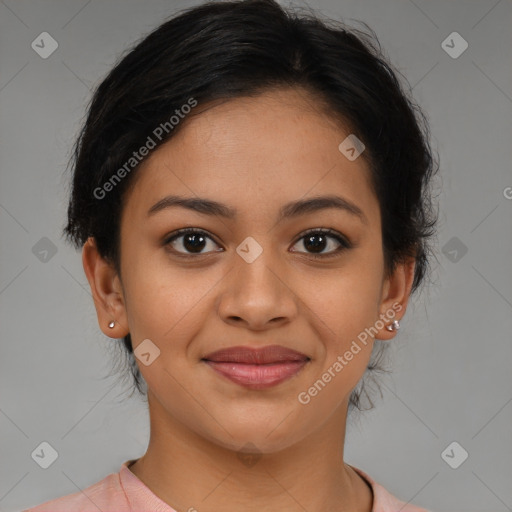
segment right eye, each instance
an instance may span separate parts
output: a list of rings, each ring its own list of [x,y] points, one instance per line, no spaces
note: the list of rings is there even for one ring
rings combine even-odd
[[[192,257],[195,255],[202,255],[211,252],[220,252],[218,251],[211,251],[201,252],[208,244],[208,240],[217,245],[213,238],[204,231],[194,228],[184,228],[173,233],[168,237],[164,243],[165,246],[170,246],[172,251],[181,256]],[[178,250],[178,248],[185,249],[185,252]]]

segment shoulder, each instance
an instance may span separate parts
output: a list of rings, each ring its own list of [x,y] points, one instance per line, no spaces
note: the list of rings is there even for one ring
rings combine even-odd
[[[349,466],[370,484],[373,492],[374,501],[373,504],[372,512],[431,512],[429,510],[401,501],[386,490],[383,486],[379,484],[365,472],[353,466]]]
[[[81,491],[54,499],[23,511],[24,512],[92,512],[115,510],[129,509],[128,502],[120,482],[119,473],[112,473],[100,481],[92,485]]]

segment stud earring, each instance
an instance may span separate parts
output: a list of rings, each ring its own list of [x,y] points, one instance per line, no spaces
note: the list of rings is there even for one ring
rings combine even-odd
[[[400,324],[398,320],[394,320],[391,324],[386,326],[386,329],[389,331],[395,331],[399,330],[400,326]]]
[[[112,321],[108,324],[109,328],[113,328],[115,325],[115,321]]]

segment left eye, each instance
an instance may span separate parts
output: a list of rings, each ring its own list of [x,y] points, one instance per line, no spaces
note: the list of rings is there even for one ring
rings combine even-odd
[[[312,229],[305,234],[296,242],[298,243],[302,240],[302,245],[308,250],[307,254],[313,257],[327,257],[335,255],[343,250],[351,247],[349,242],[342,236],[333,230],[327,229]],[[337,243],[338,247],[334,243],[334,250],[327,251],[326,253],[322,253],[329,245],[329,240],[331,240],[331,249],[333,244],[332,239]]]
[[[307,254],[313,257],[328,257],[336,254],[343,250],[352,247],[347,239],[335,231],[328,229],[312,229],[301,236],[294,245],[295,246],[301,242]],[[219,252],[224,249],[201,252],[208,246],[209,241],[218,246],[218,245],[206,232],[192,228],[186,228],[176,232],[169,238],[165,242],[165,246],[170,245],[175,253],[185,256],[190,256],[196,254],[200,255],[209,252]],[[184,248],[185,252],[178,250],[178,247]],[[331,250],[323,253],[330,246]],[[291,252],[304,252],[295,250]]]

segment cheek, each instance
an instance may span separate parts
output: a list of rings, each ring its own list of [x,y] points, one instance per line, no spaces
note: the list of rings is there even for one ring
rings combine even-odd
[[[361,252],[344,266],[338,270],[315,275],[314,282],[304,284],[303,296],[307,298],[305,312],[311,315],[311,322],[316,326],[319,337],[324,340],[321,353],[317,354],[319,361],[317,378],[321,379],[320,389],[324,383],[329,390],[322,391],[323,398],[318,402],[327,404],[344,396],[347,391],[355,386],[366,370],[373,347],[372,331],[368,331],[378,319],[383,269],[382,259],[375,251]]]
[[[132,341],[134,348],[143,340],[149,339],[162,349],[166,338],[172,335],[173,328],[190,308],[189,303],[193,298],[193,288],[184,287],[182,282],[183,278],[178,272],[172,271],[170,267],[165,268],[161,257],[157,257],[159,251],[150,250],[143,244],[136,244],[131,240],[136,238],[135,234],[124,241],[122,248],[122,270],[126,312]]]
[[[315,317],[314,323],[319,334],[323,339],[316,363],[315,373],[297,397],[298,401],[302,404],[310,417],[327,418],[337,410],[338,406],[346,405],[351,393],[367,369],[373,347],[373,339],[366,329],[373,325],[378,317],[377,299],[380,283],[368,273],[365,277],[353,274],[348,274],[336,281],[330,281],[329,287],[317,292],[317,297],[313,296],[310,305]]]
[[[363,330],[374,323],[378,316],[383,273],[382,259],[375,255],[367,255],[360,252],[338,269],[332,269],[321,273],[317,271],[311,279],[303,282],[301,294],[309,308],[313,310],[325,327],[325,332],[334,339],[333,343],[340,351],[349,338],[355,337]]]
[[[173,410],[176,416],[185,411],[190,411],[190,397],[182,391],[184,387],[195,396],[200,394],[200,390],[195,389],[195,384],[190,382],[192,373],[195,369],[193,360],[196,355],[189,350],[200,329],[209,308],[213,307],[207,293],[218,280],[208,275],[167,268],[162,268],[156,265],[149,265],[142,271],[133,269],[129,286],[128,318],[135,352],[139,344],[148,338],[157,348],[158,356],[147,367],[141,359],[137,359],[138,367],[148,386],[168,410]]]
[[[208,300],[206,295],[209,289],[213,288],[216,282],[207,272],[199,276],[196,272],[181,271],[168,267],[164,268],[154,265],[148,265],[143,268],[139,267],[134,270],[126,287],[128,296],[127,307],[131,331],[137,340],[154,337],[157,344],[167,347],[177,348],[176,340],[184,339],[182,335],[186,332],[189,337],[193,334],[193,326],[198,325],[197,317],[205,314],[204,310],[205,304]]]

